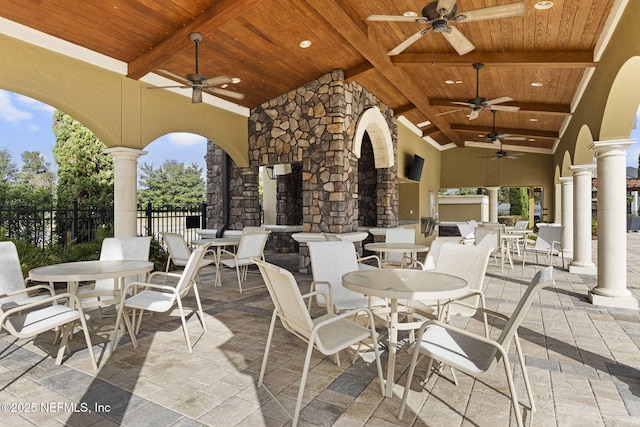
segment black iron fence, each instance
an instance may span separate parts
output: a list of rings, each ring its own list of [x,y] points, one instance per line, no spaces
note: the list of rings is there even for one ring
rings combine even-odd
[[[14,240],[24,240],[42,248],[55,244],[64,246],[74,242],[86,242],[94,240],[100,235],[105,236],[113,235],[114,216],[112,207],[83,207],[74,201],[70,207],[10,205],[0,206],[0,230],[6,238]],[[150,204],[138,207],[137,222],[138,235],[150,235],[156,237],[162,232],[174,232],[183,234],[188,241],[197,238],[196,230],[206,225],[206,203],[198,206],[185,207],[181,206],[169,206],[155,207]]]

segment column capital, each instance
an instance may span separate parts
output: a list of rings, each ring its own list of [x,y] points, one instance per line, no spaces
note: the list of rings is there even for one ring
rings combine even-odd
[[[594,141],[592,145],[588,148],[596,152],[597,155],[610,154],[624,154],[629,147],[637,142],[637,139],[619,139],[621,140],[616,140]]]
[[[573,176],[564,176],[559,178],[558,178],[560,183],[564,185],[567,184],[573,184]]]
[[[497,191],[501,189],[503,187],[497,186],[486,186],[488,187],[484,187],[489,191]]]
[[[590,174],[594,171],[596,170],[597,166],[596,164],[583,164],[581,165],[574,165],[570,166],[570,170],[573,174],[574,176],[576,175],[588,173]]]
[[[112,147],[104,150],[105,153],[110,154],[115,158],[119,159],[128,160],[137,160],[140,156],[145,155],[148,153],[147,151],[125,147]]]

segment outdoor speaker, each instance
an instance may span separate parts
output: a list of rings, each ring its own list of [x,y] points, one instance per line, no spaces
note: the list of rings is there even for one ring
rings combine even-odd
[[[408,175],[408,179],[415,181],[420,181],[421,177],[422,170],[424,165],[424,158],[415,154],[414,155],[413,161]]]

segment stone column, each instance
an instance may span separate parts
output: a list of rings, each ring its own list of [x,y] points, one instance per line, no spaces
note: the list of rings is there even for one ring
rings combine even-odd
[[[560,222],[564,228],[562,239],[563,253],[567,256],[572,257],[573,249],[573,219],[574,211],[573,198],[574,200],[573,191],[574,193],[573,184],[573,176],[563,177],[559,178],[561,185],[561,212]]]
[[[590,148],[595,151],[597,159],[598,191],[597,206],[598,230],[598,250],[597,269],[598,275],[597,286],[589,293],[590,300],[595,305],[623,308],[638,309],[638,302],[627,288],[627,279],[626,204],[626,149],[637,140],[610,140],[608,141],[596,141]]]
[[[488,192],[489,202],[489,223],[498,223],[498,192],[500,189],[500,187],[486,187]]]
[[[146,151],[123,147],[115,147],[104,150],[105,152],[112,155],[114,166],[114,237],[135,237],[137,234],[137,158],[148,153]]]
[[[573,259],[569,266],[569,272],[576,274],[587,274],[594,275],[598,272],[592,260],[592,217],[591,208],[592,172],[597,167],[591,163],[584,165],[575,165],[570,167],[573,174],[573,209],[573,223],[574,227],[573,236]]]

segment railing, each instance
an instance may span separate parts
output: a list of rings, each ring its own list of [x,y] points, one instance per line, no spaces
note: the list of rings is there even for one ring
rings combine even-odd
[[[24,240],[42,248],[56,244],[64,246],[72,242],[88,242],[96,239],[99,234],[106,235],[113,235],[114,214],[112,208],[81,207],[75,202],[68,208],[61,208],[53,205],[44,207],[40,206],[8,205],[0,206],[0,229],[4,232],[5,238],[16,240]],[[196,230],[206,225],[206,203],[199,206],[191,207],[166,206],[162,207],[154,207],[150,204],[138,207],[137,222],[138,235],[150,235],[157,238],[160,232],[174,232],[182,234],[189,242],[197,237]]]

